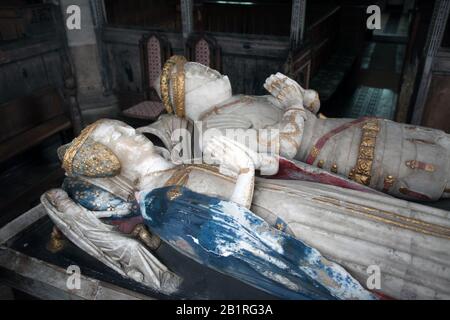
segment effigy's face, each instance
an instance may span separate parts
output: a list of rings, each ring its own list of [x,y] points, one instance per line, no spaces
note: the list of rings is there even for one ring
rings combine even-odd
[[[96,122],[85,128],[81,134],[69,145],[62,150],[60,155],[64,161],[64,167],[69,175],[81,175],[91,177],[110,177],[119,174],[133,181],[143,176],[156,170],[161,170],[166,164],[165,160],[155,149],[152,142],[141,133],[121,121],[104,119]],[[72,155],[68,158],[66,155]]]

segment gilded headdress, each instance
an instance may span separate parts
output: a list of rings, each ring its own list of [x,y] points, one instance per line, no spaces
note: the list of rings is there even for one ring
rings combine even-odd
[[[102,144],[95,141],[89,137],[92,132],[97,126],[99,122],[99,120],[83,129],[79,136],[74,139],[69,145],[62,146],[58,151],[60,158],[62,158],[62,166],[68,175],[81,175],[89,177],[110,177],[119,174],[121,167],[120,162],[114,153],[109,148]]]
[[[184,66],[186,62],[186,58],[182,56],[175,55],[170,57],[164,65],[160,79],[160,84],[161,98],[164,105],[168,113],[175,113],[179,117],[184,117],[185,113],[185,75]],[[174,105],[172,105],[170,97],[170,83],[172,83],[172,87],[173,99]],[[176,67],[176,73],[172,72],[174,67]]]

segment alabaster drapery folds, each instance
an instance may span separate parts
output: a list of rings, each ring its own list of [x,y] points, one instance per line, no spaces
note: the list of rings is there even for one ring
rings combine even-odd
[[[319,95],[313,90],[305,90],[293,80],[279,73],[268,77],[264,85],[270,95],[262,96],[232,95],[229,79],[218,72],[200,64],[184,61],[180,64],[171,63],[167,65],[167,82],[160,81],[161,87],[156,86],[166,104],[178,105],[184,112],[174,112],[179,116],[184,115],[189,121],[202,121],[203,131],[210,129],[218,129],[225,133],[226,129],[256,129],[256,144],[259,151],[272,150],[271,146],[279,145],[278,153],[284,158],[295,159],[312,166],[318,167],[379,191],[401,198],[417,201],[429,201],[450,197],[450,138],[448,134],[438,130],[398,123],[387,120],[367,117],[359,119],[323,119],[316,116],[320,106]],[[278,129],[278,134],[269,139],[261,129]],[[184,104],[179,103],[179,95],[185,94]],[[185,87],[179,87],[181,82],[177,79],[181,75]],[[170,136],[170,132],[161,132],[160,135]],[[173,92],[167,96],[162,92]],[[167,117],[161,121],[168,121]]]
[[[55,225],[75,244],[121,274],[167,294],[176,293],[183,281],[153,255],[153,245],[133,236],[141,233],[143,223],[148,228],[147,237],[159,237],[182,254],[200,263],[281,298],[304,299],[370,299],[382,296],[402,299],[409,298],[450,299],[450,225],[449,212],[431,208],[386,196],[364,189],[360,191],[307,181],[255,179],[255,171],[262,167],[255,152],[230,139],[219,137],[208,144],[205,151],[213,151],[227,169],[204,164],[175,165],[141,133],[119,121],[103,120],[95,123],[84,132],[93,142],[101,144],[120,161],[120,172],[113,176],[107,176],[97,167],[99,177],[88,176],[81,170],[70,172],[62,189],[52,190],[43,195],[42,201]],[[113,225],[132,219],[138,223],[139,231],[124,234]],[[380,287],[371,286],[369,269],[379,268]],[[86,167],[93,163],[80,158],[84,172],[94,172]],[[83,154],[90,145],[80,144],[74,152]],[[60,151],[61,158],[76,143],[77,139]]]

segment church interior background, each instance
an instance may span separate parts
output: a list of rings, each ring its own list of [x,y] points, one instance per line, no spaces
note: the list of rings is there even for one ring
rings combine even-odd
[[[303,86],[318,91],[321,102],[320,117],[355,118],[371,116],[438,129],[450,133],[450,0],[235,0],[231,1],[197,0],[0,0],[0,228],[39,204],[40,196],[47,190],[61,185],[65,174],[55,150],[79,134],[82,128],[101,118],[119,119],[135,127],[153,122],[165,111],[153,85],[167,59],[173,55],[183,55],[189,60],[203,63],[229,77],[233,92],[248,95],[267,94],[262,84],[271,73],[282,72]],[[81,10],[81,30],[68,30],[66,24],[69,13],[65,11],[68,5],[77,5]],[[381,29],[367,29],[368,6],[375,4],[381,8]],[[35,298],[27,293],[0,286],[0,297],[6,299]],[[450,211],[450,199],[426,204]],[[31,233],[16,246],[31,245],[36,235]],[[74,254],[71,259],[89,259]],[[47,226],[38,232],[51,233]]]

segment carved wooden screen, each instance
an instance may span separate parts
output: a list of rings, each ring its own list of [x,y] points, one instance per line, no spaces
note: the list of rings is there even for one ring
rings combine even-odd
[[[141,66],[142,70],[143,88],[144,91],[148,100],[159,100],[154,89],[154,84],[161,72],[163,66],[165,62],[169,57],[171,53],[170,46],[165,38],[159,35],[153,34],[147,34],[149,35],[144,35],[141,41],[141,48],[142,62]]]
[[[142,77],[143,81],[142,86],[144,93],[144,100],[123,111],[123,115],[130,118],[146,120],[152,121],[157,119],[160,114],[164,111],[164,107],[155,89],[155,84],[160,74],[165,61],[170,57],[171,51],[169,43],[162,36],[155,34],[148,34],[143,36],[140,42],[141,52],[141,61]]]
[[[193,35],[187,42],[186,46],[187,48],[187,57],[189,61],[194,61],[205,65],[216,70],[221,71],[221,58],[220,49],[215,39],[209,36],[203,35]]]

